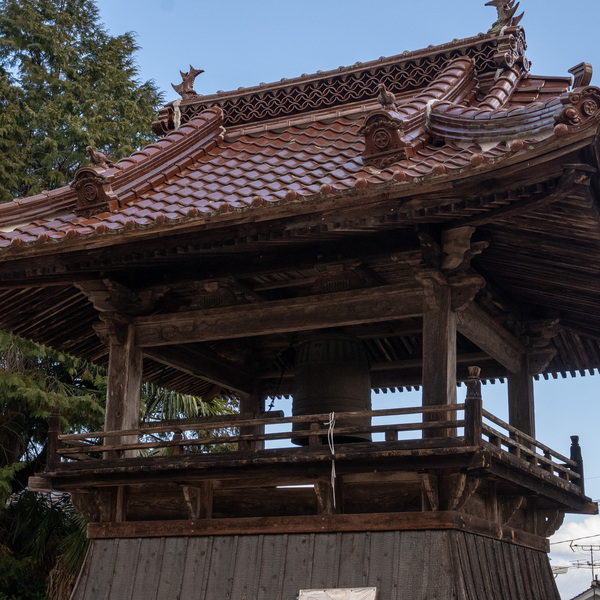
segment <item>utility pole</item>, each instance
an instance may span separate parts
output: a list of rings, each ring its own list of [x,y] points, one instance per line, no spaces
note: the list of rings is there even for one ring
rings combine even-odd
[[[600,593],[598,590],[598,581],[595,572],[595,567],[600,566],[600,565],[595,564],[594,553],[600,552],[600,545],[580,545],[571,543],[570,546],[573,551],[578,551],[584,554],[590,553],[590,560],[583,564],[578,560],[573,563],[578,569],[584,566],[591,567],[592,575],[592,580],[591,587],[593,590],[593,599],[600,598]]]

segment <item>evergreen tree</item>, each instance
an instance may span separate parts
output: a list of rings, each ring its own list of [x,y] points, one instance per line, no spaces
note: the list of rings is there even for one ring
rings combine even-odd
[[[24,197],[66,184],[72,179],[76,169],[86,162],[85,147],[90,144],[116,160],[153,140],[150,126],[162,97],[152,81],[140,83],[134,56],[138,48],[131,32],[116,37],[109,35],[100,22],[94,0],[0,0],[0,201],[6,201],[18,196]]]

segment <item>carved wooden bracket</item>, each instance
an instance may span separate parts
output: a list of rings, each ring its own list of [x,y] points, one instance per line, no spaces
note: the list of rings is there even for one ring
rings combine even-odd
[[[131,316],[138,316],[148,314],[156,308],[158,302],[169,289],[169,286],[157,286],[142,290],[133,290],[110,279],[73,282],[76,287],[81,290],[93,304],[95,309],[100,312],[111,312]]]
[[[529,372],[530,375],[536,375],[544,372],[554,357],[556,356],[557,350],[550,345],[552,340],[558,333],[560,328],[558,318],[549,318],[528,321],[523,323],[522,327],[524,332],[521,337],[522,340],[527,349]]]
[[[527,352],[528,357],[529,375],[537,375],[543,373],[556,355],[558,351],[554,348],[548,348],[544,349],[540,349]]]
[[[535,513],[536,519],[535,527],[537,535],[547,538],[553,535],[563,523],[565,516],[564,512],[557,509],[553,509],[543,510],[538,508]]]
[[[424,232],[418,234],[423,261],[427,266],[439,269],[445,273],[454,273],[466,271],[470,266],[471,260],[490,245],[487,241],[472,242],[471,239],[476,227],[464,226],[441,231],[441,245],[436,242],[431,235]]]
[[[77,192],[77,200],[75,208],[75,213],[80,216],[91,217],[89,216],[103,212],[115,212],[120,206],[119,200],[112,190],[110,178],[100,175],[94,168],[84,167],[77,170],[74,180],[69,186]]]
[[[384,168],[400,160],[413,157],[413,150],[410,144],[404,137],[404,123],[399,114],[392,110],[378,109],[368,114],[365,118],[364,123],[359,132],[365,137],[365,149],[362,156],[365,164],[373,165],[379,168]]]
[[[470,275],[462,274],[449,277],[440,271],[436,269],[429,268],[420,270],[415,272],[415,277],[420,284],[423,285],[425,303],[428,308],[434,310],[439,308],[437,301],[438,296],[435,291],[435,286],[449,286],[451,289],[451,311],[456,312],[464,310],[473,300],[478,291],[482,289],[485,285],[485,279],[478,275]]]
[[[486,283],[484,278],[478,275],[457,275],[449,278],[449,282],[451,286],[451,308],[453,312],[459,312],[463,310],[473,301],[476,294],[484,287]]]

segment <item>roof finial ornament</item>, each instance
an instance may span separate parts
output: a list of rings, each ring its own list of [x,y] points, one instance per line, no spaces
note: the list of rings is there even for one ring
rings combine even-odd
[[[510,27],[517,26],[523,18],[524,13],[522,13],[518,16],[514,16],[519,6],[519,1],[515,5],[515,0],[491,0],[486,3],[486,6],[492,6],[496,7],[498,14],[498,19],[487,33],[496,33],[501,31],[505,27]]]
[[[377,100],[384,110],[392,110],[396,111],[396,98],[394,94],[389,90],[386,87],[382,82],[378,86],[379,94]]]
[[[113,168],[122,169],[122,167],[116,164],[109,160],[107,156],[103,153],[94,149],[92,146],[86,146],[86,150],[89,155],[89,160],[94,167],[100,167],[104,169]]]
[[[178,85],[171,84],[174,90],[183,98],[192,97],[198,94],[194,91],[193,87],[195,79],[198,75],[205,71],[201,69],[195,69],[190,64],[190,70],[187,72],[180,71],[182,79],[182,83]]]

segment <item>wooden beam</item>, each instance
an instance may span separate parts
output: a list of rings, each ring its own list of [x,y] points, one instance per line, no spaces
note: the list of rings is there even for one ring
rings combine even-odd
[[[209,349],[190,346],[162,346],[144,348],[144,355],[156,361],[193,376],[204,379],[221,387],[225,387],[236,392],[249,392],[255,388],[255,376],[242,365],[237,364],[223,358]]]
[[[123,523],[89,523],[88,528],[88,537],[97,539],[178,536],[196,536],[277,533],[315,533],[354,531],[402,531],[457,530],[475,534],[547,552],[549,543],[544,538],[505,526],[501,526],[481,518],[453,511],[438,511],[436,512],[410,512],[374,514],[262,517],[252,517],[233,519],[213,519],[182,521],[178,520],[166,521],[135,521]]]
[[[494,320],[483,309],[472,303],[456,314],[458,331],[474,343],[481,349],[513,373],[519,373],[522,363],[522,358],[525,353],[525,348],[517,339]],[[483,373],[484,379],[487,374]]]
[[[327,294],[322,294],[299,298],[236,306],[133,318],[136,331],[136,343],[142,348],[176,344],[255,336],[375,322],[414,317],[422,314],[422,292],[412,287],[402,286],[382,286],[374,288]]]

